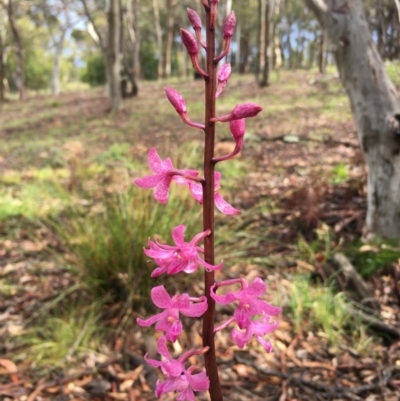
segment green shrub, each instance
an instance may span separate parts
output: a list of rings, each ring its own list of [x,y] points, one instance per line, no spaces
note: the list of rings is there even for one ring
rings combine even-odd
[[[86,66],[82,74],[82,81],[89,84],[91,87],[104,85],[106,82],[106,68],[104,60],[101,53],[97,52],[90,55],[86,60]]]
[[[125,300],[129,298],[145,306],[148,299],[151,284],[150,273],[156,266],[143,252],[143,246],[147,246],[147,238],[156,236],[161,242],[171,244],[171,231],[177,225],[182,223],[182,217],[190,211],[187,221],[186,239],[190,240],[201,228],[200,208],[196,206],[188,191],[172,191],[168,205],[163,205],[154,200],[152,191],[146,191],[133,187],[128,192],[121,194],[105,195],[105,200],[99,205],[92,207],[92,211],[75,209],[70,209],[63,221],[52,221],[53,225],[76,257],[76,266],[79,274],[84,282],[96,297],[107,296],[115,300]]]

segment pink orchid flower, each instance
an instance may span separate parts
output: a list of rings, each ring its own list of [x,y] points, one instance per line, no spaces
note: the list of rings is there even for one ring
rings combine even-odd
[[[186,370],[185,363],[192,355],[200,355],[207,351],[207,347],[200,350],[194,350],[194,349],[187,351],[176,360],[172,358],[168,350],[165,337],[161,337],[158,341],[157,345],[158,351],[165,359],[163,361],[148,359],[146,354],[145,359],[149,365],[156,367],[160,367],[163,373],[167,376],[167,380],[163,382],[157,381],[155,394],[158,398],[163,394],[169,392],[176,391],[177,395],[177,400],[182,401],[195,401],[194,391],[207,391],[209,387],[209,380],[205,372],[193,374],[194,370],[199,368],[192,366]]]
[[[218,192],[220,188],[220,183],[221,173],[215,171],[214,176],[214,198],[215,204],[218,210],[227,215],[235,215],[241,212],[234,208],[227,202],[224,199]],[[201,205],[203,202],[203,190],[202,185],[196,182],[189,182],[189,188],[192,195],[194,199],[196,199]]]
[[[198,172],[194,170],[180,170],[174,169],[170,157],[162,161],[155,148],[151,148],[148,154],[148,163],[150,168],[154,174],[134,180],[134,183],[141,188],[155,188],[154,196],[156,200],[160,201],[161,203],[166,204],[169,197],[169,188],[172,181],[176,181],[179,185],[186,185],[192,179],[196,179],[198,176]]]
[[[174,343],[176,341],[182,331],[182,324],[178,317],[180,313],[189,317],[200,317],[208,308],[206,296],[196,297],[189,297],[189,294],[176,295],[171,298],[163,286],[162,285],[153,288],[151,291],[151,298],[154,304],[161,309],[165,309],[164,311],[145,320],[137,318],[138,325],[142,327],[147,327],[157,322],[155,330],[165,332],[165,338]]]
[[[269,322],[269,317],[263,317],[258,320],[252,321],[246,326],[244,331],[240,331],[236,329],[232,329],[231,336],[233,340],[240,349],[243,349],[246,344],[255,336],[257,340],[268,352],[272,352],[272,347],[271,343],[267,340],[263,338],[264,335],[272,332],[278,325],[278,321]]]
[[[245,279],[235,279],[223,281],[215,284],[211,287],[211,297],[218,303],[224,305],[237,301],[240,301],[234,313],[234,319],[241,329],[248,327],[251,322],[252,317],[256,315],[271,316],[276,316],[280,314],[282,308],[271,305],[267,302],[258,298],[262,296],[266,291],[266,286],[263,280],[259,278],[255,278],[252,284],[249,285]],[[235,292],[230,291],[223,295],[217,295],[214,291],[219,287],[238,283],[242,284],[242,290]]]
[[[152,273],[151,277],[157,277],[164,273],[171,275],[176,274],[182,271],[189,274],[195,272],[200,264],[201,265],[208,270],[213,271],[221,269],[223,265],[223,262],[216,266],[211,265],[206,262],[199,256],[199,252],[205,252],[198,245],[206,236],[210,234],[210,230],[205,231],[198,234],[189,242],[184,242],[184,234],[186,227],[183,225],[179,225],[173,229],[172,234],[173,239],[176,245],[172,246],[161,244],[157,242],[148,241],[150,249],[143,249],[146,255],[154,259],[158,266]]]

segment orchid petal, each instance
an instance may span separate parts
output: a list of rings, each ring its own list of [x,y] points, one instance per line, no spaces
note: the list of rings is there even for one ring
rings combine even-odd
[[[143,320],[139,318],[136,319],[137,324],[142,327],[147,327],[153,324],[161,319],[166,315],[166,311],[164,311],[151,317],[145,320]]]
[[[156,187],[154,194],[155,199],[164,204],[166,204],[168,200],[169,196],[169,188],[172,180],[172,176],[165,176],[158,184]]]
[[[184,245],[184,234],[186,229],[185,225],[179,225],[173,229],[172,234],[173,239],[178,246],[181,246],[183,243]]]
[[[172,300],[170,296],[166,290],[165,289],[163,285],[162,285],[152,288],[151,293],[151,298],[154,304],[158,307],[163,309],[170,308],[172,305]]]
[[[146,189],[153,188],[157,186],[164,177],[164,175],[162,174],[158,174],[156,175],[151,175],[136,179],[133,181],[138,187]]]
[[[184,315],[190,317],[199,317],[204,314],[208,307],[207,300],[205,296],[202,296],[201,298],[200,296],[201,302],[193,303],[187,309],[181,310],[179,311]]]
[[[219,211],[224,214],[229,215],[235,215],[239,213],[240,213],[240,211],[234,208],[227,202],[224,199],[220,194],[216,192],[214,196],[215,204]]]

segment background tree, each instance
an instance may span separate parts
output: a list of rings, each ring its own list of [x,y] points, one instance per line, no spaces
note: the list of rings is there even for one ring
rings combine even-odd
[[[385,236],[400,238],[400,105],[397,93],[386,73],[380,56],[370,34],[367,21],[361,0],[334,1],[328,0],[303,0],[306,5],[314,12],[331,43],[335,59],[342,83],[349,97],[358,131],[358,136],[368,167],[368,183],[366,233],[377,233]]]

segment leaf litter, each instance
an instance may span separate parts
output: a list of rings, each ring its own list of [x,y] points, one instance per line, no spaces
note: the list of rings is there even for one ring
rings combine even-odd
[[[361,237],[365,215],[366,175],[362,154],[357,145],[354,125],[348,116],[342,120],[301,104],[297,99],[318,95],[318,88],[303,84],[309,80],[307,72],[286,78],[301,80],[299,88],[282,89],[278,84],[271,87],[268,94],[256,87],[249,77],[243,78],[226,91],[234,96],[245,88],[247,97],[267,97],[272,94],[295,101],[293,107],[272,113],[253,124],[241,158],[248,166],[248,178],[240,182],[234,202],[244,210],[235,227],[247,236],[237,238],[247,244],[245,255],[218,279],[240,274],[250,279],[259,276],[267,280],[274,301],[284,307],[279,328],[271,337],[275,349],[270,355],[254,344],[243,352],[235,348],[226,332],[217,334],[216,339],[222,386],[226,401],[247,400],[337,400],[396,401],[400,390],[400,339],[367,327],[364,350],[352,340],[352,333],[345,328],[339,341],[332,343],[325,332],[308,321],[310,317],[304,316],[304,330],[295,328],[288,306],[294,274],[305,274],[315,283],[329,284],[332,272],[337,271],[330,254]],[[98,348],[81,350],[79,334],[61,364],[45,368],[34,363],[22,339],[32,326],[41,324],[49,313],[85,297],[85,292],[68,265],[74,257],[49,228],[20,216],[0,223],[0,240],[0,334],[2,339],[0,365],[0,398],[5,401],[64,400],[153,400],[158,373],[143,362],[143,354],[155,348],[153,334],[124,323],[138,316],[138,311],[118,305],[111,307],[100,319],[111,335],[106,335]],[[104,100],[98,92],[83,95],[71,93],[62,98],[53,115],[25,124],[10,126],[0,130],[3,140],[23,134],[27,130],[72,126],[79,119],[85,120],[92,131],[102,139],[92,151],[102,152],[112,140],[106,129],[123,132],[130,126],[129,113],[123,112],[116,119],[105,115]],[[365,280],[380,308],[373,312],[382,323],[399,328],[400,265],[398,260],[388,262]],[[162,137],[176,146],[182,143],[183,131],[175,131],[175,121],[168,114],[163,131],[158,120],[151,122],[140,135],[134,133],[125,137],[136,142],[132,155],[144,160],[144,152]],[[85,153],[90,141],[75,131],[74,146],[64,146],[66,163],[71,164],[71,152]],[[182,337],[176,348],[201,345],[198,321]],[[157,84],[145,84],[143,90],[150,93],[141,107],[134,98],[126,103],[145,109],[151,101],[162,105]],[[24,169],[24,160],[3,154],[0,161],[9,169]],[[9,120],[19,113],[19,104],[10,105]],[[351,296],[345,277],[336,285]],[[200,283],[184,283],[196,293],[201,293]],[[217,312],[221,320],[232,311],[221,308]],[[317,235],[322,226],[328,228],[324,241]],[[188,83],[195,98],[199,83]],[[25,108],[22,117],[29,118],[34,109]],[[307,252],[298,252],[300,238]],[[361,251],[377,252],[375,245]],[[105,120],[103,129],[96,119]],[[207,395],[200,395],[199,400],[207,400]]]

